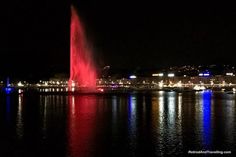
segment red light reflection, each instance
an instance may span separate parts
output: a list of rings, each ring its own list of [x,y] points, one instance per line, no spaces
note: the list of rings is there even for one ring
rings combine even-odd
[[[93,145],[95,141],[96,123],[96,102],[94,98],[93,97],[81,96],[69,96],[69,108],[68,127],[69,131],[68,129],[69,156],[72,157],[82,157],[93,156],[95,150],[93,150],[94,146]]]

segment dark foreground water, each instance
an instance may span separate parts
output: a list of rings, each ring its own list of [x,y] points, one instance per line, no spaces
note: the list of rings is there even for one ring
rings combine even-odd
[[[236,111],[235,102],[236,98],[235,94],[204,92],[186,92],[182,93],[172,92],[137,93],[117,94],[101,94],[97,95],[93,94],[71,95],[54,94],[54,95],[29,92],[28,93],[7,95],[0,94],[0,157],[20,156],[31,157],[38,156],[43,157],[47,156],[58,157],[107,157],[140,156],[158,156],[162,155],[185,156],[191,151],[207,150],[212,151],[231,151],[231,155],[235,154],[236,146]]]

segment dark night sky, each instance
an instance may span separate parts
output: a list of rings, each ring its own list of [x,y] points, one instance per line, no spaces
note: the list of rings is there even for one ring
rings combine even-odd
[[[109,65],[116,68],[156,68],[187,64],[234,64],[234,53],[236,49],[236,10],[229,7],[225,7],[220,4],[218,6],[211,4],[174,4],[170,2],[166,3],[153,3],[149,1],[128,1],[122,0],[116,1],[94,0],[79,0],[71,2],[67,1],[62,2],[56,1],[42,1],[16,0],[7,2],[6,6],[11,6],[5,8],[3,22],[6,26],[1,37],[2,38],[0,72],[1,76],[39,77],[46,76],[61,72],[69,72],[69,34],[70,12],[70,4],[73,3],[77,9],[83,22],[88,38],[89,43],[92,47],[93,51],[98,67]]]

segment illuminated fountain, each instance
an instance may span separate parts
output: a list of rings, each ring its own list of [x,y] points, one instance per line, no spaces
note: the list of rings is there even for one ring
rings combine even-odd
[[[88,46],[86,40],[83,28],[78,15],[77,12],[73,6],[71,8],[71,15],[70,36],[70,74],[69,85],[70,89],[75,88],[89,88],[91,89],[96,87],[96,72],[95,68],[91,54],[91,51]]]

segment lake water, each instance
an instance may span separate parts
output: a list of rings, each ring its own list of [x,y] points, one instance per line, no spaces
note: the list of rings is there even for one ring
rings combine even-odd
[[[20,156],[31,157],[37,156],[44,157],[48,156],[63,157],[120,157],[127,156],[131,157],[140,156],[165,156],[169,155],[178,156],[184,156],[188,155],[189,151],[217,151],[222,153],[222,151],[231,151],[231,155],[235,154],[236,146],[236,109],[235,105],[236,95],[210,91],[200,92],[169,92],[160,91],[156,92],[99,94],[77,94],[73,95],[63,94],[52,94],[32,92],[26,92],[22,94],[0,94],[0,157]]]

